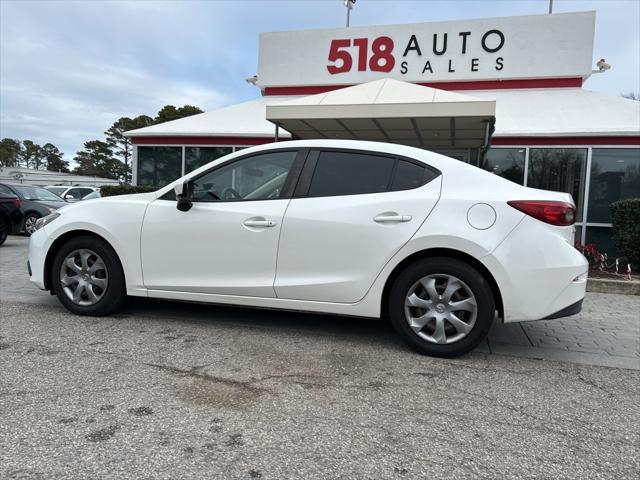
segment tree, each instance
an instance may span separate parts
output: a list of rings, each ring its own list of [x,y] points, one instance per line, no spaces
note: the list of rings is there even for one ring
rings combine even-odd
[[[3,138],[0,142],[0,166],[13,167],[19,166],[22,156],[22,146],[19,140],[8,138]]]
[[[46,163],[46,169],[50,171],[69,173],[69,162],[63,159],[63,154],[56,146],[50,143],[46,143],[42,148],[43,157]]]
[[[23,154],[23,160],[26,168],[32,168],[37,170],[44,169],[46,165],[44,159],[44,155],[41,146],[37,144],[30,140],[25,140],[22,142],[24,147]]]
[[[119,157],[124,165],[124,176],[123,180],[128,183],[130,181],[131,169],[131,158],[133,150],[132,144],[130,139],[123,134],[127,131],[145,127],[153,124],[153,119],[145,115],[141,115],[132,119],[128,117],[123,117],[117,120],[105,133],[108,146],[112,149],[115,156]]]
[[[640,101],[640,94],[638,93],[631,92],[626,94],[621,94],[622,97],[625,98],[637,101]]]
[[[72,172],[76,174],[103,177],[115,179],[124,179],[126,172],[124,163],[113,157],[113,152],[107,143],[99,140],[84,142],[84,149],[78,152],[75,159],[77,166]]]
[[[197,107],[189,105],[185,105],[182,107],[177,108],[172,105],[166,105],[160,110],[154,120],[154,123],[157,124],[178,119],[201,113],[204,111]]]

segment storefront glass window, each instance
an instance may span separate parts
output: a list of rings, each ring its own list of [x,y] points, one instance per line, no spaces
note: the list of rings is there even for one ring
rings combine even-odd
[[[483,159],[480,164],[480,168],[522,185],[524,182],[525,148],[495,148],[486,152]]]
[[[190,172],[208,163],[228,154],[232,153],[233,149],[232,147],[185,147],[185,173]]]
[[[601,253],[606,253],[608,258],[607,263],[610,264],[614,262],[616,257],[620,254],[615,244],[615,241],[613,235],[613,229],[610,227],[600,227],[588,226],[586,229],[586,233],[585,244],[593,243]]]
[[[601,223],[611,223],[610,209],[609,205],[616,201],[627,198],[640,197],[640,149],[614,149],[610,148],[598,149],[593,148],[592,157],[588,203],[588,222]]]
[[[181,176],[182,164],[182,147],[152,147],[140,146],[138,149],[138,161],[137,184],[161,187],[166,185]]]
[[[575,228],[574,238],[574,242],[578,242],[582,243],[582,226],[576,225]]]
[[[547,148],[530,149],[527,185],[533,188],[565,192],[571,194],[577,207],[577,218],[581,219],[582,215],[587,149]]]

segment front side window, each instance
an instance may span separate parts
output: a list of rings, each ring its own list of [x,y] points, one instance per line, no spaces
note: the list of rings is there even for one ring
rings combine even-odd
[[[587,149],[555,148],[531,148],[530,153],[527,184],[529,187],[569,193],[572,195],[577,208],[577,218],[582,218],[583,199],[587,153]]]
[[[309,197],[350,195],[386,192],[389,186],[395,162],[394,158],[375,155],[345,152],[326,151],[320,153],[311,182],[308,194]]]
[[[74,199],[79,200],[83,197],[82,196],[81,189],[77,188],[72,188],[74,189],[70,189],[65,195],[65,197],[72,196]]]
[[[279,198],[289,172],[297,155],[297,151],[278,151],[253,156],[234,161],[201,176],[193,181],[192,200],[197,201],[239,201],[275,199]]]

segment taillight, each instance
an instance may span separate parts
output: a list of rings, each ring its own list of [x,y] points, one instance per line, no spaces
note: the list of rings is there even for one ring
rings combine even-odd
[[[15,198],[14,201],[14,203],[17,209],[20,209],[21,207],[21,200],[19,198]]]
[[[558,201],[544,201],[525,200],[521,201],[509,201],[508,204],[514,208],[541,221],[552,225],[561,226],[569,226],[574,224],[576,214],[575,207],[570,203]]]

